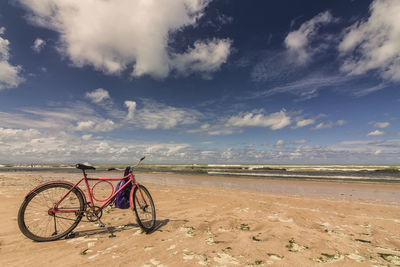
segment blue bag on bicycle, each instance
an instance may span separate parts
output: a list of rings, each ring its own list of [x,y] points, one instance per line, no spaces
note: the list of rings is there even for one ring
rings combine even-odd
[[[116,195],[115,200],[115,205],[117,208],[124,209],[128,209],[130,206],[130,192],[132,188],[132,184],[129,184]],[[127,177],[119,182],[116,187],[115,192],[117,192],[125,183],[129,181],[129,177]],[[131,167],[129,166],[128,166],[125,168],[124,177],[128,175],[130,171]]]

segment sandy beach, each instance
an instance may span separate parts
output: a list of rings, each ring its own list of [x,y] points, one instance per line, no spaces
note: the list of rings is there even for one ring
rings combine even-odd
[[[333,266],[400,266],[400,184],[373,184],[275,180],[145,173],[137,175],[138,180],[148,188],[155,202],[157,213],[157,230],[150,234],[142,233],[136,222],[133,212],[129,210],[107,209],[101,220],[106,223],[106,228],[99,228],[93,223],[81,222],[75,230],[77,237],[42,243],[34,242],[22,235],[17,224],[17,213],[26,193],[35,186],[44,181],[66,179],[74,182],[79,175],[68,173],[17,172],[13,173],[0,173],[0,211],[2,215],[0,223],[0,266],[76,266],[85,264],[91,266],[265,266],[315,266],[323,263]],[[119,177],[116,173],[100,173],[92,176],[103,177]]]

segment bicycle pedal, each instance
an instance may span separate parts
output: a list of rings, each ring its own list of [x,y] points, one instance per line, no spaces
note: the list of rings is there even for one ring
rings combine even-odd
[[[105,226],[106,225],[102,223],[98,223],[97,226],[101,228],[104,228]]]

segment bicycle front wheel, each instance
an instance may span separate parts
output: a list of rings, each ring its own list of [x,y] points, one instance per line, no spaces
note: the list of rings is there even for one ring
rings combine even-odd
[[[52,241],[63,237],[73,230],[78,224],[82,218],[85,205],[83,197],[80,191],[75,188],[70,192],[72,185],[65,183],[48,183],[34,190],[26,197],[19,210],[18,215],[18,224],[21,231],[25,236],[35,241]],[[67,196],[58,204],[57,211],[59,212],[51,212],[54,207],[66,194]]]
[[[139,185],[139,187],[136,186],[131,192],[131,204],[133,201],[133,205],[139,226],[147,233],[151,232],[155,228],[156,216],[155,207],[151,196],[149,192],[143,185]]]

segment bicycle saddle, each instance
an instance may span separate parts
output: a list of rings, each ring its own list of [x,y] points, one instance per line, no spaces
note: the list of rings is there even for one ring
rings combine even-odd
[[[76,164],[76,168],[78,169],[85,170],[93,169],[93,170],[97,169],[95,167],[82,164]]]

